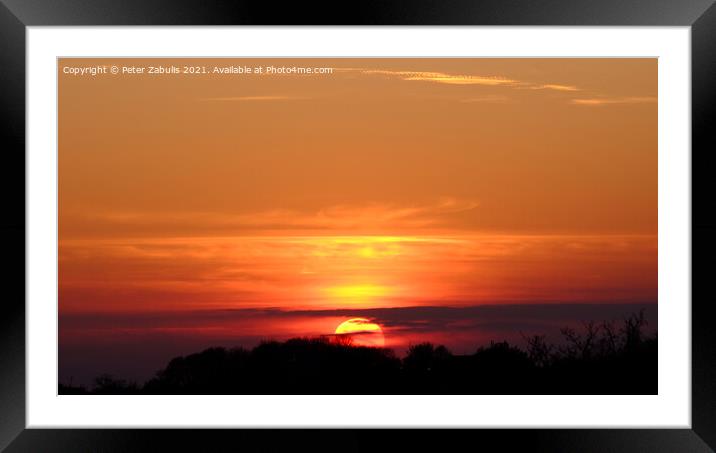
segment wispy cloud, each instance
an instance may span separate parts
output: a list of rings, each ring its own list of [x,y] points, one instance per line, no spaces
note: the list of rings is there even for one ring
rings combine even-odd
[[[466,75],[442,73],[443,72],[425,72],[403,71],[377,70],[363,70],[362,74],[382,75],[392,77],[396,77],[408,81],[419,81],[458,85],[480,85],[495,86],[514,85],[520,83],[516,80],[497,76]]]
[[[554,83],[538,83],[515,79],[503,76],[485,75],[452,74],[443,72],[401,71],[382,70],[374,69],[344,68],[344,70],[358,72],[369,75],[379,75],[396,78],[407,81],[419,81],[455,85],[469,85],[500,86],[520,89],[543,90],[548,90],[566,92],[582,91],[577,86]]]
[[[560,83],[549,83],[520,80],[498,75],[460,74],[430,71],[404,71],[396,70],[344,67],[346,68],[335,68],[337,72],[374,76],[381,76],[409,82],[423,82],[459,86],[473,86],[500,87],[521,90],[548,91],[563,93],[573,93],[586,91],[577,86]],[[620,104],[641,104],[658,102],[656,97],[643,96],[609,97],[595,93],[594,97],[575,98],[569,101],[572,105],[591,106],[596,106]],[[249,96],[234,96],[203,98],[202,101],[251,102],[294,101],[310,99],[309,97],[281,95],[251,95]],[[492,94],[458,99],[462,103],[508,103],[514,101],[505,94]]]
[[[584,92],[584,89],[574,85],[559,83],[549,83],[520,80],[504,76],[489,75],[454,74],[442,72],[420,71],[400,71],[377,69],[355,68],[342,68],[342,72],[351,72],[361,74],[382,76],[412,82],[429,82],[450,85],[467,86],[471,85],[480,86],[502,87],[520,90],[551,91],[563,93],[569,93]],[[623,97],[606,97],[595,93],[595,97],[574,99],[570,100],[570,104],[588,106],[597,106],[615,104],[637,104],[658,102],[656,97],[637,96]],[[504,95],[494,95],[478,96],[458,100],[463,103],[506,103],[511,102],[511,98]]]
[[[495,235],[461,232],[424,234],[417,230],[405,235],[360,235],[342,236],[332,231],[279,234],[222,234],[215,231],[203,237],[170,237],[168,228],[161,228],[162,236],[60,240],[58,253],[61,271],[59,297],[64,310],[86,309],[111,310],[173,309],[274,307],[286,309],[333,308],[350,309],[389,306],[425,305],[434,302],[456,305],[484,302],[523,301],[601,301],[620,302],[656,299],[656,273],[657,239],[656,235],[627,237],[623,236]]]
[[[594,98],[572,99],[571,103],[575,105],[588,106],[598,106],[620,104],[636,104],[653,103],[657,102],[657,97],[622,97],[620,98]]]
[[[571,92],[580,91],[580,89],[575,86],[558,84],[543,84],[541,85],[528,85],[527,88],[535,90],[549,90],[560,91]]]
[[[476,201],[445,197],[430,203],[403,205],[376,202],[353,205],[334,205],[325,207],[315,211],[303,211],[284,209],[277,209],[246,213],[178,212],[151,213],[147,212],[110,212],[98,214],[85,220],[95,225],[102,224],[125,225],[141,229],[156,229],[175,228],[180,225],[197,227],[201,226],[204,230],[289,229],[316,229],[339,230],[355,228],[417,228],[449,224],[452,216],[475,209],[479,205]]]

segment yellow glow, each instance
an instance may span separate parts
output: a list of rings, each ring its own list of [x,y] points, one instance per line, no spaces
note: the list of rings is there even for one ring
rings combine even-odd
[[[371,247],[365,247],[360,249],[359,254],[361,256],[365,258],[372,258],[376,256],[376,254],[375,250]]]
[[[351,285],[331,287],[326,290],[328,294],[334,297],[351,299],[360,298],[369,298],[380,297],[388,295],[390,291],[388,287],[377,285],[366,284],[364,285]]]

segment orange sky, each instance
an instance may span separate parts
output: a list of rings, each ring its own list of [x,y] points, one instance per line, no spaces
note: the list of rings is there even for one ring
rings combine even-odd
[[[100,60],[60,59],[59,70],[59,300],[61,312],[102,312],[267,307],[294,309],[476,304],[507,302],[600,302],[657,301],[657,61],[653,59],[282,59]],[[63,73],[62,67],[95,65],[206,65],[335,67],[331,75],[126,75],[74,76]]]

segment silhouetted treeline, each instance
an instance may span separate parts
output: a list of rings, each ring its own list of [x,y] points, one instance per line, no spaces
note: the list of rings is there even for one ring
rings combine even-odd
[[[643,330],[645,323],[643,314],[629,316],[619,327],[609,323],[585,323],[579,332],[569,327],[561,330],[564,342],[558,346],[547,342],[544,336],[525,337],[525,349],[502,342],[494,342],[470,355],[454,355],[447,348],[427,343],[412,345],[404,358],[398,358],[390,349],[353,346],[330,338],[297,338],[282,342],[265,342],[250,350],[242,348],[211,348],[195,354],[175,358],[153,378],[141,385],[103,375],[97,378],[92,389],[59,384],[59,394],[93,393],[98,394],[656,394],[658,381],[657,368],[657,337],[645,337]]]

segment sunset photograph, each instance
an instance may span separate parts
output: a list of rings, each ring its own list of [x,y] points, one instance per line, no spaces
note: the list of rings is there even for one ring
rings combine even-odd
[[[658,274],[657,58],[59,58],[58,63],[58,394],[657,394]]]

